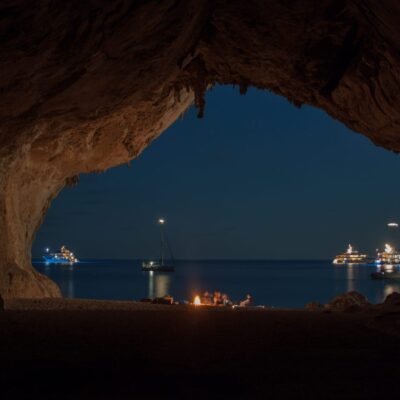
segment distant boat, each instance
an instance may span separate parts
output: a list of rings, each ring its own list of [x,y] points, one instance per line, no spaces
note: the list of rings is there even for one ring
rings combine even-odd
[[[167,239],[163,229],[165,223],[165,219],[161,218],[157,221],[160,227],[161,245],[161,256],[160,260],[147,260],[142,262],[142,271],[167,272],[174,272],[175,268],[173,255]],[[166,251],[168,251],[170,255],[170,259],[166,262],[165,255]]]
[[[377,257],[375,260],[375,264],[378,265],[400,265],[400,253],[397,253],[394,247],[388,244],[385,244],[385,250],[381,252],[377,251]]]
[[[400,253],[397,253],[394,247],[386,243],[384,251],[377,251],[377,258],[375,259],[375,263],[379,269],[370,275],[374,279],[393,279],[400,280]]]
[[[371,274],[371,278],[374,279],[400,280],[400,274],[399,267],[394,265],[383,265],[379,267],[378,271],[375,272]]]
[[[46,248],[46,254],[43,255],[43,258],[47,264],[72,265],[79,261],[78,260],[75,256],[74,253],[67,249],[66,245],[62,245],[60,250],[54,252],[50,252],[50,250]]]
[[[342,253],[336,256],[333,261],[333,264],[340,265],[352,265],[367,264],[369,263],[369,259],[367,255],[366,254],[362,254],[355,250],[353,248],[351,244],[349,244],[347,249],[345,253]]]

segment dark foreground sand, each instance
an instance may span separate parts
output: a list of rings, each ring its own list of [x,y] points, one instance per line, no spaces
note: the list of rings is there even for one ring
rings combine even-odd
[[[259,398],[328,399],[359,399],[398,398],[400,373],[400,307],[385,308],[377,306],[364,311],[348,313],[334,313],[287,310],[258,310],[250,311],[170,306],[156,306],[127,302],[98,302],[74,300],[28,301],[6,302],[7,311],[0,312],[0,399],[24,398],[59,399],[198,399],[230,398],[247,399]]]

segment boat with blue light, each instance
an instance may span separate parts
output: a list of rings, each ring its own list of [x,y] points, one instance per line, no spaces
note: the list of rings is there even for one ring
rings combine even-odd
[[[72,251],[71,251],[64,245],[59,248],[61,249],[54,252],[51,252],[49,248],[46,249],[46,253],[43,255],[43,259],[44,259],[46,264],[70,265],[72,265],[78,262],[78,260]]]

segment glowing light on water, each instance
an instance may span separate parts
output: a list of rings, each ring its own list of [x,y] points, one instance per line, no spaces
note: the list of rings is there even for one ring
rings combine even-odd
[[[194,302],[192,303],[196,306],[200,306],[201,305],[201,301],[200,296],[196,295],[194,298]]]

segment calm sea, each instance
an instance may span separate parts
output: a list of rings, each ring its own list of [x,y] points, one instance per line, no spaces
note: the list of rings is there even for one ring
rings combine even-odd
[[[73,266],[47,266],[41,262],[34,262],[35,268],[58,283],[64,296],[70,298],[137,300],[147,297],[160,297],[168,293],[178,300],[191,300],[196,293],[217,290],[228,294],[233,301],[243,299],[247,293],[252,294],[256,304],[278,307],[302,307],[312,299],[325,303],[337,295],[347,291],[356,290],[364,294],[373,303],[381,302],[385,296],[394,291],[400,291],[400,282],[373,280],[369,276],[376,268],[369,266],[333,266],[330,261],[220,261],[177,261],[175,273],[160,273],[142,272],[140,268],[141,262],[137,260],[90,260],[81,262]]]

